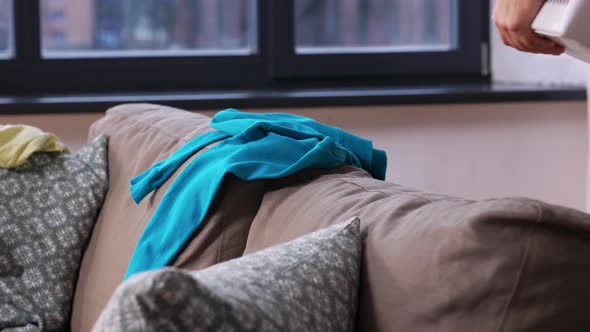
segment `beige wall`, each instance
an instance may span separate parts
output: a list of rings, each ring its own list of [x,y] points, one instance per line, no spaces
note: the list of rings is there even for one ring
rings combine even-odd
[[[582,102],[564,103],[473,104],[459,105],[363,107],[273,110],[294,112],[340,127],[373,140],[377,147],[387,150],[389,158],[388,180],[415,188],[471,198],[481,198],[501,196],[526,196],[581,209],[585,209],[587,152],[586,127],[586,104]],[[41,127],[59,135],[75,150],[84,144],[87,128],[100,114],[16,116],[0,116],[0,123],[25,123]]]
[[[85,114],[58,114],[36,115],[0,115],[0,124],[25,124],[35,126],[41,128],[46,131],[54,133],[62,139],[72,151],[76,151],[82,147],[86,142],[88,130],[91,124],[104,115],[97,113],[87,113]]]

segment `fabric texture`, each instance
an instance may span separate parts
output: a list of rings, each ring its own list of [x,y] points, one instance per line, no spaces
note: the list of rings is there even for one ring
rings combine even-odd
[[[0,265],[0,331],[60,331],[68,329],[75,284],[82,255],[104,197],[108,189],[107,156],[107,137],[101,136],[85,147],[75,157],[58,153],[35,153],[20,167],[0,170]]]
[[[24,164],[33,153],[38,152],[59,152],[70,153],[67,148],[55,135],[44,132],[35,127],[24,125],[0,125],[0,168],[13,168]]]
[[[364,241],[356,331],[517,331],[521,332],[588,331],[590,325],[586,307],[590,296],[588,263],[590,234],[588,214],[527,199],[513,198],[473,201],[428,193],[373,179],[368,173],[353,167],[344,166],[331,170],[306,170],[280,180],[244,182],[232,176],[226,179],[198,233],[175,260],[172,266],[194,270],[199,270],[229,259],[256,252],[291,240],[355,215],[360,215]],[[89,137],[109,134],[109,158],[110,188],[84,257],[77,284],[72,319],[71,330],[84,332],[90,330],[122,279],[136,242],[164,194],[189,160],[162,186],[137,205],[130,199],[128,182],[130,178],[170,155],[194,137],[212,130],[206,116],[163,106],[141,104],[119,106],[108,111],[106,116],[92,126]]]
[[[116,288],[122,281],[132,253],[140,235],[168,188],[182,170],[194,157],[190,159],[160,188],[152,193],[137,206],[129,195],[129,179],[147,169],[156,162],[169,156],[193,138],[211,130],[209,118],[200,114],[157,105],[143,104],[133,104],[115,107],[107,111],[105,116],[92,125],[89,135],[90,139],[105,134],[109,136],[109,189],[83,258],[75,294],[71,325],[71,331],[90,331]],[[199,270],[235,258],[242,256],[246,245],[248,230],[259,208],[262,197],[268,186],[269,180],[242,181],[233,176],[228,176],[224,180],[206,216],[198,230],[199,236],[190,239],[171,265],[182,269]]]
[[[335,225],[281,245],[247,256],[217,265],[202,271],[190,273],[170,268],[136,275],[119,287],[93,331],[283,331],[327,331],[338,332],[353,331],[357,300],[361,246],[360,227],[359,220],[355,218],[351,221]]]
[[[590,216],[581,212],[524,198],[509,198],[474,201],[423,192],[372,179],[366,172],[350,167],[342,167],[329,172],[305,171],[284,179],[277,180],[266,194],[250,230],[245,256],[331,225],[336,220],[359,216],[364,239],[357,331],[443,331],[517,331],[521,332],[590,331],[590,317],[586,310],[589,297]]]
[[[148,194],[162,185],[187,159],[207,145],[223,139],[220,143],[193,160],[177,178],[168,190],[137,243],[126,274],[126,278],[136,273],[160,268],[170,264],[196,230],[207,213],[212,201],[226,174],[232,174],[243,180],[272,179],[281,178],[305,169],[329,169],[342,165],[362,167],[379,179],[384,179],[387,160],[384,152],[373,148],[372,142],[339,129],[296,115],[276,113],[258,114],[244,113],[231,109],[216,114],[211,121],[211,126],[218,130],[204,134],[193,139],[168,158],[157,163],[149,169],[131,180],[131,195],[137,203]]]

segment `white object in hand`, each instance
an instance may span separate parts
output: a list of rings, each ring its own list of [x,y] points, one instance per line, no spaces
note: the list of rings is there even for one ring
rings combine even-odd
[[[567,54],[590,64],[590,0],[546,0],[543,6],[532,23],[532,27],[535,32],[551,39],[564,46]]]

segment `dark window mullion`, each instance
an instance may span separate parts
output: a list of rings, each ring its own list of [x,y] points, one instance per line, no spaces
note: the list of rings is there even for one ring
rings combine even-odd
[[[17,62],[25,62],[29,64],[33,62],[39,62],[41,59],[41,40],[40,17],[40,0],[14,0],[15,38],[15,54]]]
[[[250,36],[255,42],[256,55],[264,57],[267,53],[268,45],[266,32],[269,26],[269,19],[270,15],[268,11],[268,4],[267,0],[247,0],[254,2],[256,5],[250,10],[254,11],[256,16],[255,25],[254,29],[250,29]]]
[[[291,0],[282,0],[280,1],[269,1],[269,31],[268,35],[269,49],[271,53],[271,61],[270,66],[274,75],[284,58],[295,56],[295,45],[296,41],[295,32],[295,21],[294,2]]]

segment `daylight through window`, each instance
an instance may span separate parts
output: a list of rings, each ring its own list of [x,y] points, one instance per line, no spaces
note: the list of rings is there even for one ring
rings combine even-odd
[[[449,49],[453,47],[452,39],[455,0],[295,0],[296,44],[298,53],[385,52],[396,52],[441,49]]]
[[[41,14],[42,48],[44,57],[92,57],[121,56],[228,55],[248,55],[256,52],[256,1],[252,0],[65,0],[41,0]]]

